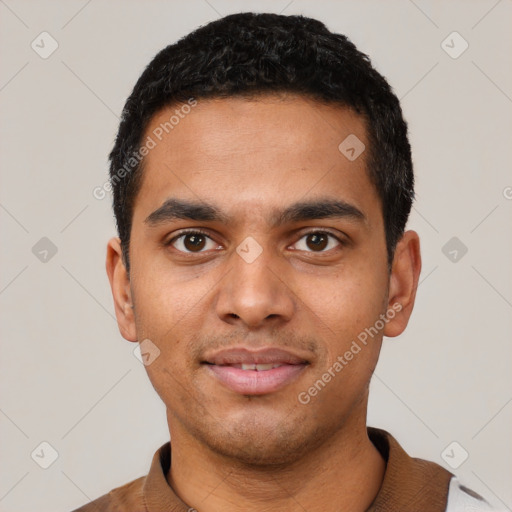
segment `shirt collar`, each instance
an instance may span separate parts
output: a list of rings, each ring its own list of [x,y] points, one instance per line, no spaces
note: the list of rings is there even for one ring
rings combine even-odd
[[[381,487],[373,503],[368,512],[395,512],[399,510],[416,511],[445,512],[450,481],[453,475],[436,463],[420,459],[410,457],[390,434],[383,430],[369,427],[368,434],[370,439],[386,461],[386,470]]]
[[[386,461],[386,470],[380,490],[368,512],[394,512],[398,510],[440,512],[444,512],[446,508],[449,483],[453,475],[435,463],[410,457],[390,434],[380,429],[369,427],[368,434],[370,439]],[[169,485],[166,478],[171,462],[171,447],[169,442],[161,447],[154,455],[150,471],[145,480],[143,488],[143,498],[148,512],[190,512],[190,507],[181,500]]]

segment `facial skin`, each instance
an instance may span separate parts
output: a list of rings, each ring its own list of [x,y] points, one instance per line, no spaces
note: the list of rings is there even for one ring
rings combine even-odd
[[[380,199],[366,172],[365,153],[351,163],[337,148],[349,134],[354,134],[370,148],[362,118],[341,106],[327,106],[301,96],[262,96],[252,100],[239,98],[199,100],[197,106],[145,157],[142,186],[135,202],[130,245],[130,276],[123,265],[119,240],[114,237],[108,244],[107,265],[120,332],[129,341],[150,339],[161,353],[146,369],[152,384],[166,406],[172,445],[172,461],[168,481],[183,500],[202,511],[227,510],[341,510],[366,510],[377,493],[383,477],[384,462],[366,435],[366,413],[369,382],[378,358],[383,335],[396,336],[404,330],[412,310],[421,266],[418,234],[407,231],[396,248],[391,275],[388,270],[384,227]],[[214,350],[233,347],[282,347],[309,362],[293,381],[275,392],[248,396],[225,387],[202,362]],[[327,372],[364,329],[375,325],[380,315],[397,303],[402,307],[351,361],[305,405],[297,399]],[[295,203],[318,200],[344,201],[364,215],[313,219],[272,225],[279,212]],[[222,220],[161,219],[152,223],[145,220],[171,198],[213,205],[223,214]],[[235,250],[249,236],[256,240],[263,252],[250,264]],[[147,136],[173,113],[175,105],[157,113],[147,130]],[[201,228],[207,238],[183,237],[165,245],[184,230]],[[318,239],[307,235],[316,229],[333,236]]]

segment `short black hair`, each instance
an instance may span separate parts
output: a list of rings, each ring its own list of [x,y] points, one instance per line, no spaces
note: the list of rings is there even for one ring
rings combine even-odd
[[[337,104],[353,110],[364,119],[369,143],[366,160],[368,174],[380,197],[384,222],[389,265],[392,261],[396,244],[403,234],[414,196],[414,178],[407,128],[398,99],[385,78],[374,69],[368,56],[358,50],[346,36],[330,32],[322,22],[304,16],[246,12],[229,15],[199,28],[159,52],[142,73],[125,105],[115,143],[110,155],[110,182],[113,192],[113,207],[122,248],[125,266],[129,272],[129,248],[134,202],[140,187],[144,161],[141,155],[141,147],[147,126],[154,115],[165,107],[205,98],[254,97],[268,93],[296,93],[326,104]]]

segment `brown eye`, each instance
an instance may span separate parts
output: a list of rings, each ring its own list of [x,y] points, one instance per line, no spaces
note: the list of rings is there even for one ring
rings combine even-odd
[[[184,236],[184,245],[187,250],[193,251],[199,251],[204,248],[205,244],[205,236],[197,234],[188,234]]]
[[[204,252],[204,249],[211,249],[217,247],[217,244],[209,237],[203,233],[193,231],[195,232],[187,232],[177,236],[168,243],[179,251],[187,253],[197,253]]]
[[[309,248],[315,251],[318,250],[324,250],[328,243],[328,238],[326,234],[322,233],[313,233],[308,235],[307,236],[307,241],[306,243]]]
[[[308,252],[327,252],[325,249],[329,250],[337,246],[335,245],[341,246],[342,242],[336,237],[330,233],[321,231],[306,233],[295,245],[296,249]]]

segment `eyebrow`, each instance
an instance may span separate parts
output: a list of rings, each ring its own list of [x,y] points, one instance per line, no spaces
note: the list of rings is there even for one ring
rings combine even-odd
[[[368,220],[363,212],[355,206],[342,200],[325,198],[294,203],[282,210],[273,210],[268,220],[269,225],[275,228],[285,224],[318,219],[335,218],[345,218],[362,222]],[[179,219],[184,220],[211,222],[217,222],[229,224],[230,218],[214,205],[204,202],[198,202],[175,198],[169,198],[143,221],[151,227],[155,227],[164,223]]]

